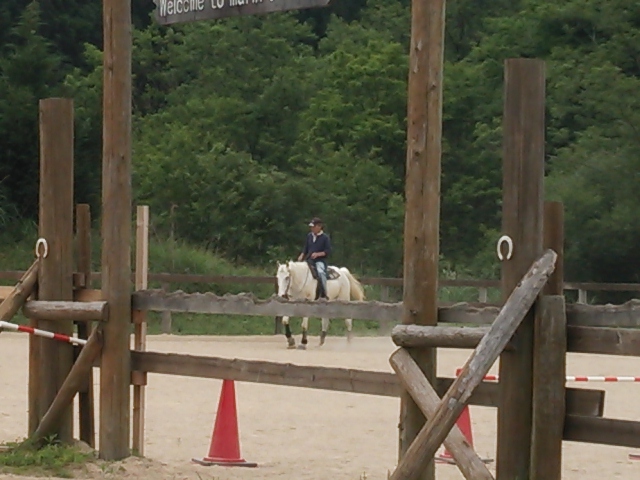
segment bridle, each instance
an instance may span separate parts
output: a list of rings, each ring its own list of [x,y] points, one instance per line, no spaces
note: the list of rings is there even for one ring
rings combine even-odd
[[[290,294],[289,293],[291,288],[292,278],[292,272],[289,266],[287,264],[288,276],[287,281],[287,285],[284,293],[281,297],[287,300],[291,299],[290,298]],[[310,269],[307,265],[307,274],[306,274],[304,282],[300,290],[303,290],[306,285],[307,282],[311,273]]]

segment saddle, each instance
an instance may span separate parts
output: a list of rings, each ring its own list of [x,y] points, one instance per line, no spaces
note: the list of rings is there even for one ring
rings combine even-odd
[[[318,300],[322,295],[322,285],[319,280],[317,271],[315,263],[311,261],[307,261],[313,278],[317,281],[316,294],[315,299]],[[340,277],[340,273],[337,269],[333,267],[327,266],[327,281],[336,279]],[[328,292],[324,292],[325,296]]]
[[[339,278],[341,274],[337,268],[331,266],[327,266],[327,281],[332,280]],[[308,264],[313,278],[317,281],[319,280],[317,270],[314,262],[308,261]]]

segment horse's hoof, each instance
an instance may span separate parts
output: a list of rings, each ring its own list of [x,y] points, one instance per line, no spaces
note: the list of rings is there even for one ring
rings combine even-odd
[[[296,345],[294,344],[289,344],[288,346],[287,344],[287,349],[292,350],[292,349],[296,349]]]
[[[306,350],[307,347],[305,346],[307,345],[301,344],[296,348],[299,350]]]
[[[347,335],[347,342],[350,343],[351,343],[353,338],[353,334],[352,332],[348,332]]]
[[[320,346],[323,346],[325,342],[326,336],[327,336],[326,332],[321,332],[320,339]]]

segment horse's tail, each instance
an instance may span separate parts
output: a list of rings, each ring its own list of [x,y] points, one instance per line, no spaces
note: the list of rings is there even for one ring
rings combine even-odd
[[[350,299],[352,300],[361,301],[365,300],[365,294],[364,289],[361,283],[351,274],[349,270],[345,268],[345,272],[344,272],[349,280],[350,286]]]

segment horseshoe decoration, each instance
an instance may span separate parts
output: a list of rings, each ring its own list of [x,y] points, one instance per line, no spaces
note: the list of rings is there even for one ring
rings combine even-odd
[[[37,258],[45,258],[48,256],[49,250],[48,244],[46,240],[46,239],[42,238],[42,237],[37,240],[35,247],[35,253]]]
[[[513,252],[514,245],[513,240],[507,235],[503,235],[498,239],[496,248],[498,257],[501,261],[505,261],[505,257],[502,253],[502,244],[505,243],[507,244],[507,249],[506,260],[511,259]]]

